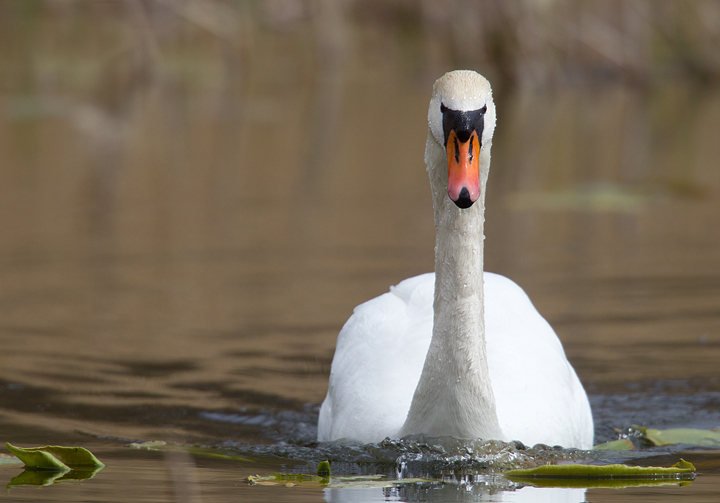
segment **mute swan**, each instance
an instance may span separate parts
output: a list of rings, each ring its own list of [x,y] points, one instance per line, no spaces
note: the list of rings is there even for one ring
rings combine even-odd
[[[582,448],[592,448],[594,429],[588,398],[553,329],[537,311],[524,291],[510,279],[483,271],[484,201],[496,111],[489,82],[476,72],[464,70],[447,73],[435,82],[429,108],[425,159],[432,189],[436,233],[435,272],[404,280],[388,292],[358,306],[339,334],[332,364],[328,392],[319,413],[318,441],[345,439],[370,443],[411,434],[520,441],[531,446],[537,443]]]

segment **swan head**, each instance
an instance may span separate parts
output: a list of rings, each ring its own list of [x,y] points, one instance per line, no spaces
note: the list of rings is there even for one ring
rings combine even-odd
[[[428,120],[431,136],[447,155],[447,190],[449,198],[461,209],[469,208],[481,195],[481,180],[486,180],[489,161],[489,151],[495,126],[495,108],[490,84],[483,76],[471,70],[460,70],[447,73],[435,82],[429,107]]]

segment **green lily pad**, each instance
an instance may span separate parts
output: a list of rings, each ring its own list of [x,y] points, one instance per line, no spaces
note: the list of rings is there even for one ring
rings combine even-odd
[[[520,469],[507,471],[503,475],[512,480],[522,479],[543,478],[570,479],[693,479],[696,475],[695,467],[690,463],[681,459],[678,463],[670,467],[649,467],[631,466],[623,464],[601,465],[573,464],[545,465],[530,469]]]
[[[22,448],[6,443],[8,450],[22,461],[28,469],[45,470],[68,471],[71,469],[91,469],[105,466],[91,452],[84,448],[80,447],[49,446],[29,448]]]
[[[27,468],[58,471],[69,471],[71,468],[50,454],[41,450],[27,449],[19,448],[7,443],[6,444],[8,450],[22,461]]]
[[[716,447],[720,446],[720,430],[709,430],[682,428],[660,430],[636,426],[635,428],[643,432],[646,440],[657,446],[661,446],[677,444],[686,444],[702,446]]]
[[[606,442],[602,444],[595,445],[592,450],[634,450],[633,442],[626,438],[613,441]]]

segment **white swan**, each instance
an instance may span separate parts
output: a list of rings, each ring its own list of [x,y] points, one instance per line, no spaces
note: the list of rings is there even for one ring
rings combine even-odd
[[[529,446],[538,443],[590,449],[593,441],[593,421],[587,396],[553,329],[536,310],[522,289],[504,276],[483,272],[484,201],[496,112],[488,80],[473,71],[451,71],[436,81],[428,113],[429,124],[425,158],[432,188],[436,233],[435,272],[407,279],[384,294],[357,307],[339,334],[331,370],[328,393],[319,412],[318,441],[345,439],[362,442],[373,442],[413,434],[521,441]]]

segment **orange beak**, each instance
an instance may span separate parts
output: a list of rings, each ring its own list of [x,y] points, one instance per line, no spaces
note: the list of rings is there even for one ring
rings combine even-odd
[[[448,194],[451,200],[460,208],[468,208],[477,200],[480,194],[479,167],[479,159],[480,143],[476,131],[473,131],[466,142],[460,142],[455,131],[451,130],[448,137],[446,149],[448,158]]]

